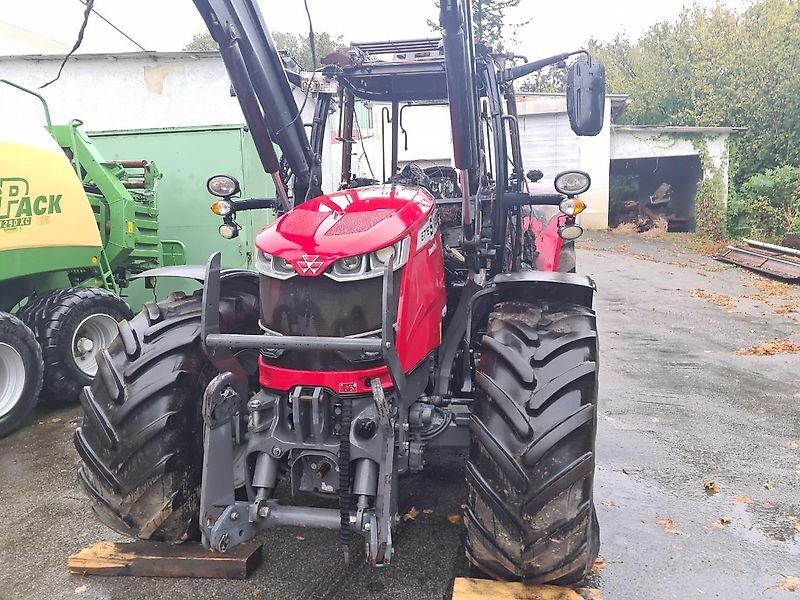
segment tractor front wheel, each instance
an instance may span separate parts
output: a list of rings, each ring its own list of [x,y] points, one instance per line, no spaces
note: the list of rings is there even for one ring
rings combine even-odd
[[[37,403],[42,384],[43,370],[41,350],[32,332],[19,318],[7,313],[0,312],[0,439],[18,428],[32,412]]]
[[[496,305],[490,317],[475,378],[477,387],[475,411],[471,419],[471,449],[466,471],[469,494],[465,517],[467,535],[466,554],[473,565],[493,578],[534,583],[575,584],[590,572],[599,550],[599,530],[593,501],[594,455],[597,407],[597,335],[594,311],[584,307],[560,302],[507,302]]]
[[[193,538],[198,534],[199,491],[202,472],[203,435],[201,405],[205,385],[217,374],[200,343],[202,295],[198,292],[191,296],[178,294],[163,302],[146,304],[142,312],[130,321],[122,321],[119,326],[120,335],[98,358],[99,373],[91,387],[85,387],[80,397],[85,416],[73,439],[81,461],[79,478],[100,521],[109,527],[128,536],[176,543]],[[220,306],[221,326],[224,332],[255,333],[258,329],[258,288],[254,285],[231,293],[223,293]]]
[[[122,299],[105,289],[93,288],[71,288],[50,292],[35,300],[20,313],[22,317],[34,332],[41,346],[45,367],[43,398],[61,403],[76,402],[81,388],[92,383],[98,369],[96,356],[116,338],[118,332],[117,323],[133,316],[129,307]]]

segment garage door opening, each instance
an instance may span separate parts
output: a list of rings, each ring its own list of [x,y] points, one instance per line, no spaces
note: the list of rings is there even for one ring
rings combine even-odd
[[[696,225],[696,199],[698,184],[704,175],[698,155],[685,156],[625,159],[611,159],[610,174],[610,226],[615,227],[625,223],[634,223],[639,231],[645,231],[654,227],[662,227],[671,232],[694,232]]]

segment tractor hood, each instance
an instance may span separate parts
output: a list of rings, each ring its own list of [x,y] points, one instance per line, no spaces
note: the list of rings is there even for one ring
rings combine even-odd
[[[256,246],[260,251],[283,258],[292,264],[300,275],[312,276],[323,273],[332,262],[344,257],[365,254],[381,249],[401,240],[423,224],[434,208],[435,200],[425,189],[413,186],[385,185],[351,189],[324,195],[300,204],[270,225],[257,236]],[[307,264],[314,264],[314,270],[307,268]]]

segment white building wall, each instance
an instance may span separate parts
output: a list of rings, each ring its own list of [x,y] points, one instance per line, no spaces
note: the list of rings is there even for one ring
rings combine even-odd
[[[597,136],[589,137],[576,136],[570,129],[567,112],[565,95],[533,94],[517,96],[517,105],[520,118],[520,134],[525,170],[538,169],[543,171],[545,176],[540,185],[550,187],[557,172],[568,169],[579,169],[589,173],[592,183],[590,190],[581,196],[588,206],[578,220],[585,228],[600,229],[608,227],[611,129],[611,103],[607,100],[605,106],[604,127]],[[542,128],[533,125],[537,120],[557,123],[552,127],[553,135],[544,139],[537,139],[536,135],[542,135]],[[537,156],[542,164],[537,166]]]
[[[237,99],[230,94],[230,82],[220,55],[212,52],[194,53],[134,53],[115,55],[78,55],[68,62],[59,80],[42,90],[37,88],[56,75],[62,57],[0,57],[0,72],[4,78],[39,92],[47,99],[54,123],[63,123],[75,118],[82,120],[87,131],[163,128],[189,126],[243,124],[244,120]],[[5,119],[10,115],[22,119],[43,120],[38,100],[0,84],[0,102]],[[335,189],[331,169],[324,168],[325,178],[323,186],[327,192]],[[304,122],[311,122],[315,103],[310,97],[303,114]],[[323,159],[324,165],[330,162],[330,144],[326,143]],[[298,106],[302,104],[304,94],[296,90]]]

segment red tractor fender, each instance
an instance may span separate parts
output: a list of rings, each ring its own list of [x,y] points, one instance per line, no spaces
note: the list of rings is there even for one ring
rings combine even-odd
[[[560,213],[556,208],[547,206],[533,206],[530,214],[523,217],[523,230],[528,230],[533,234],[535,247],[537,253],[533,267],[538,271],[551,272],[558,272],[559,258],[564,241],[558,234],[558,229],[566,217]]]
[[[551,299],[592,308],[596,284],[590,277],[581,274],[534,271],[519,272],[500,274],[496,276],[493,281],[497,293],[501,301],[512,301],[516,300],[529,302],[533,299]]]

